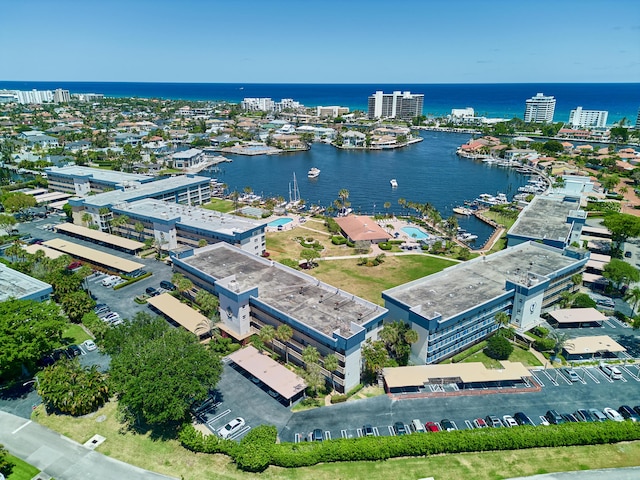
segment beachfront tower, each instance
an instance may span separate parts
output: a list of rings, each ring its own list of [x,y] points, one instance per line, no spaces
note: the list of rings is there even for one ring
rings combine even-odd
[[[379,118],[396,118],[404,120],[410,120],[417,116],[422,115],[424,99],[424,94],[412,94],[408,91],[403,92],[395,91],[391,94],[386,94],[381,91],[377,91],[368,98],[368,118],[372,119]]]
[[[573,128],[589,127],[596,128],[605,128],[608,116],[608,111],[586,110],[579,106],[570,112],[569,122]]]
[[[524,121],[528,123],[534,122],[537,123],[552,123],[555,109],[556,101],[553,96],[546,96],[542,93],[537,93],[536,96],[526,100],[526,107],[524,117]]]

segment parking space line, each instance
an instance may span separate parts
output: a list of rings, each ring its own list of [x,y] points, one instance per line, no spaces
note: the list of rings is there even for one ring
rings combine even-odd
[[[324,435],[325,440],[330,440],[332,439],[331,434],[331,432],[330,431],[326,431],[325,430]]]
[[[294,443],[300,443],[301,441],[301,435],[298,433],[297,432],[294,436]]]
[[[86,355],[87,353],[80,344],[79,346],[78,344],[78,348],[80,349],[82,355]]]
[[[615,329],[616,327],[610,320],[606,319],[602,322],[611,328]]]
[[[341,437],[344,438],[349,438],[348,435],[347,431],[346,429],[342,429],[341,432]]]
[[[396,433],[393,427],[392,426],[388,426],[388,428],[390,436],[395,436],[396,434]]]
[[[593,369],[591,368],[582,367],[582,368],[586,375],[588,375],[596,384],[600,384],[600,383],[599,379],[596,378],[591,371]]]
[[[357,428],[357,435],[358,437],[362,437],[363,436],[363,432],[361,428]]]
[[[439,422],[434,422],[436,426],[437,426],[439,430],[442,430],[442,428]]]
[[[233,440],[240,437],[242,435],[249,431],[251,428],[252,427],[247,425],[244,427],[239,431],[234,434],[229,436],[228,438],[232,440]]]
[[[456,422],[452,420],[451,422],[455,429],[455,430],[459,430],[459,428],[458,428],[456,423],[454,423]]]
[[[599,368],[595,370],[598,371],[602,377],[604,377],[606,381],[610,382],[608,383],[613,383],[613,380],[608,376]]]
[[[549,373],[545,370],[541,370],[541,373],[543,373],[555,387],[559,386],[558,382],[551,377]]]
[[[545,416],[541,415],[539,417],[541,422],[540,425],[543,425],[548,424],[548,421]]]
[[[543,387],[545,387],[545,385],[540,379],[534,372],[540,373],[539,372],[542,370],[530,370],[531,374],[534,378],[538,384],[539,384]]]
[[[374,435],[376,436],[380,436],[379,432],[377,427],[373,427]]]
[[[211,424],[215,422],[221,418],[232,412],[230,411],[232,410],[228,409],[215,416],[207,422],[207,424]]]
[[[640,377],[639,379],[638,375],[634,375],[626,366],[622,366],[621,364],[620,368],[622,369],[633,379],[640,382]]]
[[[468,430],[469,429],[473,429],[474,427],[472,423],[468,420],[465,420],[465,424]]]

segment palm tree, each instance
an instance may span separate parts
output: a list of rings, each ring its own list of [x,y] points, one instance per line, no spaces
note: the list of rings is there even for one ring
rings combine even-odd
[[[196,335],[201,336],[213,337],[214,331],[217,331],[216,322],[211,318],[205,318],[195,326],[194,332]]]
[[[277,328],[275,338],[284,344],[285,348],[285,355],[286,363],[288,363],[288,341],[293,337],[293,331],[291,327],[285,324],[282,324]]]
[[[502,312],[498,312],[495,316],[495,320],[498,325],[502,328],[508,326],[510,322],[510,316],[505,312],[500,311]]]
[[[388,216],[388,211],[391,205],[392,204],[388,201],[386,201],[383,206],[387,213],[386,212],[385,216]]]
[[[275,337],[276,335],[276,330],[273,326],[269,325],[265,325],[260,329],[259,336],[262,341],[265,345],[270,344]]]
[[[410,345],[411,345],[415,343],[419,340],[419,336],[418,332],[412,329],[410,329],[405,332],[404,336],[404,340]]]
[[[323,363],[326,370],[330,372],[331,375],[332,387],[334,391],[335,389],[334,371],[338,368],[339,364],[337,356],[334,354],[328,354],[324,359]]]
[[[141,240],[143,232],[144,232],[144,225],[140,222],[139,221],[135,223],[134,228],[134,229],[138,235],[139,240]]]
[[[320,358],[320,354],[314,346],[308,345],[303,349],[302,354],[302,358],[308,368],[311,364],[316,364]]]
[[[179,273],[175,273],[172,277],[172,282],[176,287],[177,290],[181,293],[185,292],[193,288],[194,286],[192,281],[183,275]]]
[[[635,311],[637,307],[640,302],[640,287],[635,287],[628,290],[625,295],[624,300],[628,301],[632,306],[632,312],[631,317],[635,317]]]
[[[116,217],[114,217],[111,221],[111,226],[118,228],[128,225],[129,221],[129,217],[126,215],[120,215]]]
[[[548,337],[554,341],[553,353],[555,358],[566,346],[571,346],[573,345],[569,342],[570,338],[566,333],[562,332],[557,329],[554,329],[549,333]]]
[[[84,224],[88,227],[92,222],[92,216],[90,213],[86,212],[82,215],[81,219]]]

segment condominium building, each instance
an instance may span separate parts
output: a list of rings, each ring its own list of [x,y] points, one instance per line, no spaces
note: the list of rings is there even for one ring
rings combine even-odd
[[[370,338],[376,340],[386,314],[386,309],[322,282],[311,276],[273,261],[253,255],[224,243],[214,245],[195,250],[191,256],[173,259],[174,270],[185,275],[197,286],[218,296],[220,320],[218,326],[224,334],[243,340],[267,325],[277,328],[281,325],[288,325],[294,334],[287,340],[274,339],[270,342],[273,350],[288,358],[291,362],[303,366],[302,351],[307,346],[314,346],[321,355],[320,366],[327,355],[334,354],[338,359],[338,368],[333,372],[321,370],[328,382],[333,382],[338,391],[345,392],[360,383],[363,364],[361,353],[362,342]]]
[[[57,103],[66,103],[70,102],[71,99],[69,90],[57,89],[53,91],[54,102]]]
[[[412,94],[408,91],[403,92],[399,91],[395,91],[390,94],[386,94],[381,91],[377,91],[368,98],[368,118],[372,119],[377,118],[396,118],[404,120],[410,120],[417,116],[422,115],[424,99],[424,94]]]
[[[607,123],[608,113],[607,111],[585,110],[580,106],[570,112],[569,123],[573,128],[585,127],[600,128],[605,128]]]
[[[5,265],[0,262],[0,302],[13,298],[21,300],[34,300],[40,302],[49,300],[52,290],[52,285],[41,281],[16,270],[14,270]]]
[[[448,268],[440,272],[382,292],[382,296],[389,311],[388,318],[407,322],[419,335],[419,340],[412,345],[412,358],[416,364],[437,362],[449,357],[482,340],[499,328],[495,317],[500,311],[510,316],[510,322],[521,330],[527,330],[541,322],[540,315],[561,299],[563,291],[574,292],[577,288],[571,277],[582,271],[588,260],[589,252],[573,248],[559,249],[534,242],[527,242],[487,256],[483,256]]]
[[[151,176],[80,166],[69,166],[65,167],[49,167],[45,168],[49,185],[49,189],[60,192],[71,193],[80,196],[84,196],[90,193],[95,194],[117,189],[123,189],[127,186],[134,184],[145,184],[156,180]]]
[[[274,110],[274,101],[270,98],[266,98],[244,98],[241,104],[241,109],[248,111],[264,111],[268,112]]]
[[[333,106],[316,106],[316,115],[320,117],[338,117],[349,113],[349,107]]]
[[[537,93],[536,96],[526,100],[526,105],[524,117],[524,121],[528,123],[552,123],[555,109],[556,101],[553,96],[546,96],[542,93]]]

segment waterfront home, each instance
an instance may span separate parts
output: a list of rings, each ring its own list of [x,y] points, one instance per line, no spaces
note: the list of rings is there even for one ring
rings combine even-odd
[[[298,135],[282,134],[276,134],[272,136],[273,142],[281,148],[287,150],[306,150],[308,147],[306,143],[302,141]]]
[[[342,134],[343,141],[342,148],[360,148],[366,146],[366,135],[360,131],[351,130]]]
[[[184,151],[177,152],[172,154],[173,168],[180,169],[190,168],[191,167],[202,162],[204,159],[204,151],[197,149],[194,148]]]

